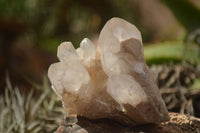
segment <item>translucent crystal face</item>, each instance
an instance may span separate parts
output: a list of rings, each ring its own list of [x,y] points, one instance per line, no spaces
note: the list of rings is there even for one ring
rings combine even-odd
[[[75,114],[87,117],[91,119],[106,118],[114,119],[118,121],[136,125],[138,124],[157,123],[168,120],[169,118],[167,110],[159,92],[159,90],[155,82],[155,73],[150,70],[146,64],[144,59],[141,35],[138,29],[133,25],[119,18],[111,18],[105,25],[100,34],[98,44],[94,45],[89,39],[85,38],[81,43],[79,48],[75,50],[71,42],[63,42],[58,48],[58,57],[60,62],[51,65],[48,72],[48,76],[52,84],[54,90],[62,99],[64,107],[69,114]]]

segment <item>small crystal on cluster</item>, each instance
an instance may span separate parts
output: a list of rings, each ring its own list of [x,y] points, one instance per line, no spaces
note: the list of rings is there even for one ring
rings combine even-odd
[[[64,107],[69,114],[75,114],[86,117],[90,119],[109,118],[121,122],[129,124],[136,125],[151,123],[158,123],[169,120],[168,112],[160,94],[160,93],[155,81],[157,75],[147,67],[143,53],[142,38],[138,29],[133,25],[120,18],[111,18],[105,25],[100,34],[98,44],[96,45],[86,38],[82,41],[79,48],[75,49],[71,42],[62,42],[58,48],[57,55],[60,61],[60,62],[51,65],[48,72],[48,76],[54,90],[62,99]]]

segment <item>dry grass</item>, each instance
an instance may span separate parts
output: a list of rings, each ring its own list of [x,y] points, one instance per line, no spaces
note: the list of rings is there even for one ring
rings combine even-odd
[[[64,111],[61,104],[60,100],[58,98],[52,90],[49,85],[47,78],[44,78],[43,83],[43,85],[41,86],[35,84],[35,89],[33,89],[27,94],[22,94],[19,89],[20,88],[15,87],[13,88],[9,80],[9,79],[8,75],[6,78],[7,86],[5,89],[5,94],[2,96],[0,96],[0,132],[3,133],[39,133],[53,132],[57,127],[59,123],[63,118]]]

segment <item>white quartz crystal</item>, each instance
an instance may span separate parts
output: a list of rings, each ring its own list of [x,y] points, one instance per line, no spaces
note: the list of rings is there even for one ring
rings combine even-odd
[[[77,53],[74,47],[71,42],[64,42],[60,44],[58,48],[57,55],[57,56],[61,62],[64,62],[79,60],[80,58]]]
[[[141,90],[141,87],[139,83],[135,81],[135,80],[132,76],[128,75],[121,75],[123,74],[116,76],[110,76],[112,77],[108,78],[107,85],[107,90],[110,95],[119,103],[123,105],[124,104],[129,104],[133,106],[135,106],[140,103],[143,102],[147,102],[148,99],[147,96],[143,90]]]
[[[71,42],[63,42],[58,48],[57,55],[60,61],[60,62],[51,65],[48,72],[48,76],[54,90],[62,99],[64,107],[69,114],[75,114],[86,117],[90,119],[107,118],[116,120],[120,122],[135,125],[151,123],[160,123],[169,119],[168,113],[155,81],[156,74],[150,70],[146,64],[143,53],[142,38],[140,32],[135,26],[120,18],[111,18],[105,25],[100,34],[98,44],[96,45],[86,38],[82,41],[79,48],[75,50]]]
[[[91,59],[95,60],[96,54],[96,47],[88,38],[84,38],[80,44],[80,48],[77,49],[77,52],[81,58],[82,59],[88,61],[93,60]]]

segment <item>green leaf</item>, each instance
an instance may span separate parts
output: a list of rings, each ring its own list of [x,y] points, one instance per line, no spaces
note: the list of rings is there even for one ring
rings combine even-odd
[[[171,10],[179,22],[185,27],[188,32],[189,30],[189,32],[194,30],[198,28],[200,28],[200,9],[196,7],[188,0],[162,0]]]
[[[144,54],[146,61],[148,65],[156,64],[169,63],[169,62],[178,63],[180,62],[182,58],[183,49],[183,44],[180,42],[163,42],[165,43],[160,43],[156,44],[148,45],[144,47]]]
[[[196,45],[192,45],[191,43],[190,47],[186,48],[186,44],[185,44],[181,41],[175,41],[173,42],[163,42],[155,44],[147,45],[144,48],[144,54],[146,61],[148,65],[156,64],[160,64],[167,63],[167,64],[172,63],[176,64],[181,62],[182,61],[190,62],[191,63],[195,64],[199,64],[200,62],[198,55],[199,49]]]

